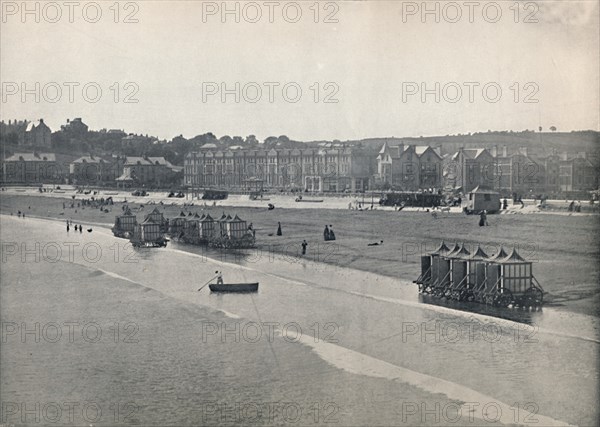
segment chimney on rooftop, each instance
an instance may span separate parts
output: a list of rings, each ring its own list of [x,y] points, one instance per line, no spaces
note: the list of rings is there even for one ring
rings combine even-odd
[[[508,157],[508,152],[507,147],[508,146],[504,145],[502,147],[502,157]]]

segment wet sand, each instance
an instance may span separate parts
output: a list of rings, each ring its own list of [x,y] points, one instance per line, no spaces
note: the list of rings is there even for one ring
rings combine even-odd
[[[294,257],[300,255],[302,239],[309,243],[307,255],[312,260],[390,276],[410,282],[418,277],[420,266],[420,255],[436,248],[440,241],[465,243],[471,247],[480,244],[489,255],[495,253],[501,245],[508,249],[515,246],[524,258],[533,262],[533,273],[546,291],[546,305],[569,311],[600,317],[600,269],[597,262],[600,251],[598,232],[600,228],[600,216],[587,214],[493,215],[488,216],[490,227],[478,227],[478,217],[455,213],[441,213],[435,218],[427,212],[355,211],[332,209],[284,209],[280,208],[270,211],[264,207],[250,207],[200,206],[193,207],[149,205],[137,212],[139,220],[156,206],[168,219],[177,216],[183,210],[187,212],[209,213],[215,218],[224,213],[237,214],[255,227],[258,250],[262,257],[271,252],[284,253]],[[0,202],[0,212],[4,214],[16,213],[20,208],[28,215],[63,220],[67,218],[84,225],[101,224],[110,227],[121,210],[122,203],[115,203],[108,214],[89,207],[63,210],[62,204],[71,202],[63,198],[8,194],[3,193]],[[332,224],[338,240],[332,242],[323,242],[323,227]],[[278,221],[282,224],[283,236],[275,236]],[[367,246],[372,242],[384,241],[383,246]],[[139,204],[129,203],[135,212],[139,209]],[[89,198],[85,194],[77,198]]]

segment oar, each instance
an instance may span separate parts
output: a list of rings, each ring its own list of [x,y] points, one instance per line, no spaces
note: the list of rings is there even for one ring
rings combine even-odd
[[[200,288],[197,290],[199,291],[203,289],[205,287],[213,280],[218,276],[215,276],[212,278]]]

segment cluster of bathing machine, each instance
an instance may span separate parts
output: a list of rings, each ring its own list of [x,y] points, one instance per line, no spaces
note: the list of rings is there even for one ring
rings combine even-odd
[[[130,209],[126,208],[122,215],[117,216],[112,231],[115,236],[123,238],[129,238],[134,247],[165,247],[168,241],[167,237],[174,240],[197,245],[204,245],[220,248],[250,248],[254,246],[255,240],[253,231],[247,227],[247,223],[236,215],[232,217],[224,213],[220,218],[214,219],[208,214],[187,214],[183,212],[175,218],[165,219],[163,214],[156,208],[146,216],[142,222],[138,223],[136,215],[132,213]]]
[[[443,241],[437,250],[421,257],[421,274],[414,282],[418,284],[420,293],[451,300],[475,302],[501,307],[520,308],[539,308],[543,303],[544,290],[532,273],[532,262],[527,261],[520,256],[514,247],[508,254],[502,247],[494,256],[488,256],[479,245],[473,251],[469,251],[465,245],[455,244],[450,249]]]

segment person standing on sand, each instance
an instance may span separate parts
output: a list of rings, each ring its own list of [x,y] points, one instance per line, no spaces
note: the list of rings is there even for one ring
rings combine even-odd
[[[336,237],[332,227],[332,225],[330,225],[329,228],[329,240],[331,241],[335,241],[336,239]]]
[[[328,241],[330,238],[330,233],[329,229],[327,225],[325,225],[325,228],[323,233],[324,237],[324,241]]]
[[[481,211],[480,215],[479,226],[485,226],[486,224],[486,215],[485,210],[483,211]]]
[[[277,236],[282,236],[282,233],[281,224],[279,221],[278,223]]]
[[[306,251],[308,244],[305,239],[304,241],[303,239],[302,245],[301,243],[302,249],[302,255],[306,255]]]

